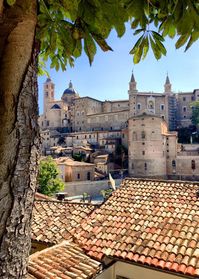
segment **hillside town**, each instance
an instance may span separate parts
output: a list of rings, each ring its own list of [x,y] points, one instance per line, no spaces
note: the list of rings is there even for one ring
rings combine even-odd
[[[62,179],[66,182],[105,179],[110,172],[116,178],[122,177],[128,175],[131,177],[145,177],[194,180],[198,179],[199,169],[199,144],[192,141],[192,133],[189,144],[183,144],[178,142],[178,135],[177,130],[192,126],[192,113],[193,107],[192,103],[199,100],[199,88],[189,92],[172,93],[172,85],[167,74],[162,93],[158,92],[140,92],[137,88],[136,80],[132,72],[129,84],[128,99],[111,101],[107,100],[103,101],[98,100],[91,97],[80,97],[79,93],[75,90],[71,81],[68,88],[65,89],[60,100],[55,100],[55,85],[49,77],[44,84],[43,89],[43,113],[39,119],[42,141],[42,149],[43,155],[52,155],[55,159],[60,169]],[[80,163],[74,160],[76,154],[82,162]]]
[[[199,144],[191,142],[187,144],[178,143],[178,134],[176,130],[182,127],[190,127],[192,119],[192,110],[191,105],[194,101],[199,99],[199,90],[175,94],[172,91],[171,84],[167,75],[163,93],[143,92],[138,91],[133,73],[129,85],[129,100],[101,101],[88,97],[79,97],[71,82],[59,101],[54,99],[54,85],[51,79],[47,79],[44,85],[44,113],[40,117],[40,124],[42,139],[42,160],[51,155],[59,170],[59,176],[65,183],[64,191],[56,196],[50,197],[37,193],[34,202],[31,239],[32,243],[28,267],[28,279],[60,278],[65,279],[79,278],[116,279],[150,278],[158,279],[199,278],[199,184],[198,180],[199,172]],[[104,191],[103,199],[97,201],[95,197]]]
[[[199,279],[199,90],[198,83],[199,69],[198,65],[199,31],[199,0],[166,0],[162,1],[144,0],[59,0],[0,0],[0,215],[0,279]]]

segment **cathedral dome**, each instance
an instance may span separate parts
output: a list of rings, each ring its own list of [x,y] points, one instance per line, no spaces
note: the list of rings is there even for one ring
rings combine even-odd
[[[73,87],[73,85],[71,81],[70,80],[69,87],[68,88],[64,90],[62,97],[63,99],[64,96],[69,94],[69,95],[73,94],[77,94],[77,93]]]

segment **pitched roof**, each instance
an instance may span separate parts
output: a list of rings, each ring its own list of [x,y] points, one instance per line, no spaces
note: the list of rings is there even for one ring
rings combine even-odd
[[[91,212],[95,207],[93,205],[78,203],[74,203],[54,201],[37,201],[37,199],[34,203],[32,223],[31,227],[32,231],[32,240],[53,244],[58,243],[63,240],[71,239],[75,230],[82,220],[86,218]]]
[[[29,277],[27,278],[36,278],[40,279],[53,278],[68,279],[73,278],[71,279],[91,278],[98,273],[101,269],[101,264],[85,255],[82,249],[75,244],[64,241],[60,244],[33,254],[29,258],[29,263],[28,267]]]
[[[123,183],[101,207],[92,212],[88,219],[83,221],[76,231],[75,236],[79,243],[82,243],[82,248],[86,250],[87,254],[101,261],[104,255],[117,259],[121,259],[132,262],[136,262],[154,267],[194,276],[198,278],[199,274],[199,200],[196,196],[196,192],[199,187],[199,183],[172,181],[144,180],[143,179],[126,179]]]

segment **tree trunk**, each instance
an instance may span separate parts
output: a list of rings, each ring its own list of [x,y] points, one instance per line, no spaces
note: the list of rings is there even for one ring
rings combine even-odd
[[[39,141],[39,137],[37,120],[38,116],[37,89],[37,54],[34,47],[35,43],[35,31],[37,16],[37,0],[17,0],[13,7],[9,7],[4,0],[4,8],[0,10],[0,116],[0,279],[20,278],[24,278],[26,273],[26,267],[30,244],[30,226],[32,207],[36,183]],[[2,7],[3,0],[0,0],[0,6]]]

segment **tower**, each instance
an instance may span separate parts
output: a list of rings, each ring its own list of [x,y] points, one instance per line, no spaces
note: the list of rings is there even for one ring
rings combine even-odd
[[[164,86],[164,92],[167,93],[171,93],[171,89],[172,85],[170,82],[168,75],[168,74],[167,72],[166,80]]]
[[[133,72],[132,73],[131,78],[129,84],[129,92],[128,90],[129,98],[129,107],[130,117],[135,116],[136,114],[136,105],[137,99],[136,101],[137,97],[136,99],[137,95],[136,97],[138,90],[137,89],[137,85]]]
[[[137,86],[136,88],[137,82],[136,84],[135,78],[133,73],[132,71],[131,79],[129,83],[129,91],[133,92],[131,93],[136,93],[137,91]]]
[[[43,88],[44,98],[44,103],[43,101],[44,107],[44,115],[46,115],[48,108],[47,104],[52,101],[54,101],[54,84],[50,78],[47,78],[45,83],[44,84]]]

